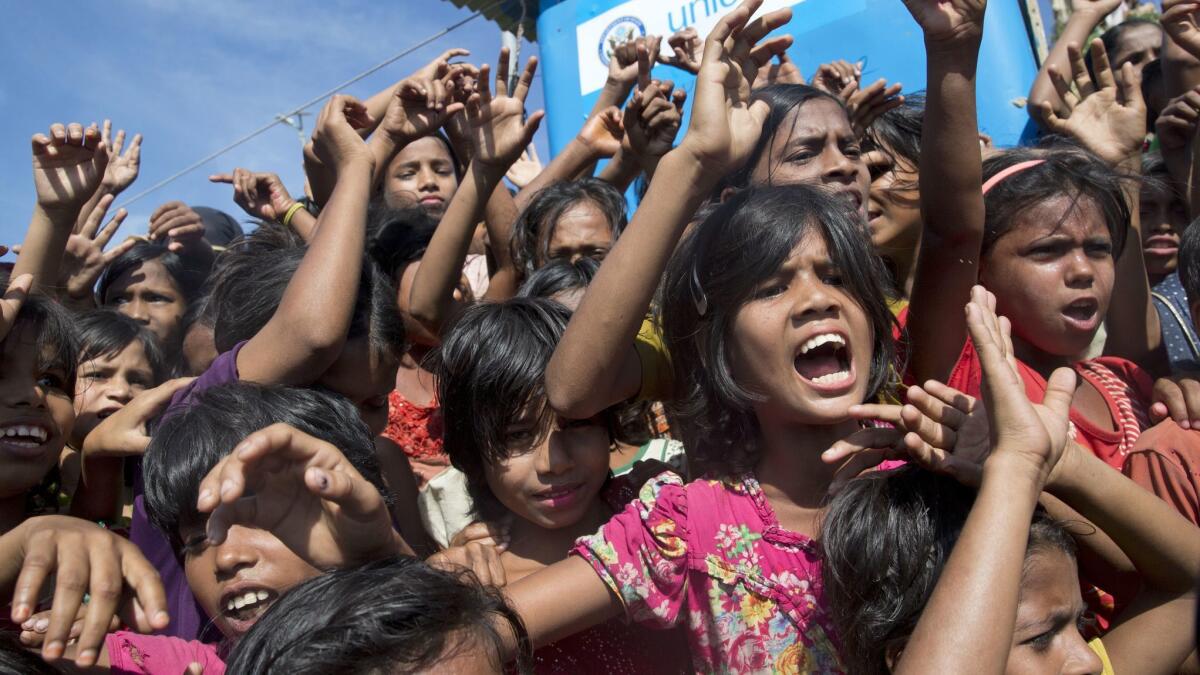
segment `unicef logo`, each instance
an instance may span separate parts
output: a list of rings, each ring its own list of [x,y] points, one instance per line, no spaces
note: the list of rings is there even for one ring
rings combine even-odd
[[[604,65],[608,67],[612,55],[616,47],[626,42],[646,35],[646,30],[642,21],[636,17],[630,16],[623,16],[616,19],[607,26],[601,35],[598,47],[599,58]]]

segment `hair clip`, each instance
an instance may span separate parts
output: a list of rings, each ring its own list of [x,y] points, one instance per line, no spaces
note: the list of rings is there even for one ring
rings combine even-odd
[[[706,313],[708,308],[708,302],[698,277],[698,268],[693,264],[692,271],[692,286],[691,290],[693,297],[693,301],[699,316],[703,317]]]

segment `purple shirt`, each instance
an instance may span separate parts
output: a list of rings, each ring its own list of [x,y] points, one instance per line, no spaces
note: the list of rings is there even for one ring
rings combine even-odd
[[[139,459],[135,472],[133,516],[130,527],[130,538],[159,572],[166,592],[171,623],[161,634],[189,640],[199,640],[209,622],[190,589],[182,566],[175,556],[169,540],[149,520],[145,508],[143,478]],[[238,381],[237,356],[245,342],[241,342],[225,353],[218,356],[206,371],[189,384],[175,393],[169,406],[160,419],[160,423],[194,404],[195,398],[208,389]]]

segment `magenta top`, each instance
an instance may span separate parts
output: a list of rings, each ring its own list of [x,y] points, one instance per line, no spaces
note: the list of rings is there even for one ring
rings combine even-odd
[[[666,472],[644,485],[638,498],[611,519],[597,534],[579,539],[572,553],[585,559],[622,602],[631,621],[656,629],[685,625],[695,670],[699,672],[743,673],[765,671],[815,673],[842,673],[830,617],[822,606],[821,573],[818,545],[810,537],[782,529],[757,480],[750,474],[719,480],[697,480],[685,485],[677,474]]]

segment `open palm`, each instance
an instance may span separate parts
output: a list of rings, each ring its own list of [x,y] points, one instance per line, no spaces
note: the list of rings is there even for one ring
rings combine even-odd
[[[759,43],[769,32],[785,24],[791,17],[790,8],[769,13],[751,22],[749,18],[762,4],[761,0],[747,0],[720,21],[705,41],[703,62],[698,75],[691,123],[681,146],[705,166],[715,171],[728,171],[746,160],[760,136],[769,108],[764,101],[751,102],[751,90],[759,69],[791,45],[791,36],[782,36]]]
[[[51,127],[51,136],[36,134],[32,140],[32,159],[34,183],[38,202],[44,209],[76,209],[89,199],[98,187],[105,171],[108,155],[98,130],[94,126],[85,130],[73,123],[69,128],[57,124]]]
[[[490,85],[490,73],[487,64],[481,68],[477,92],[467,101],[466,116],[475,159],[483,164],[503,167],[505,171],[516,161],[532,140],[544,114],[541,110],[525,118],[525,102],[537,65],[537,58],[530,58],[510,96],[508,89],[506,69],[503,65],[499,68],[495,83],[495,95]],[[507,62],[507,50],[501,56],[501,64]]]

